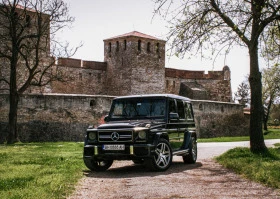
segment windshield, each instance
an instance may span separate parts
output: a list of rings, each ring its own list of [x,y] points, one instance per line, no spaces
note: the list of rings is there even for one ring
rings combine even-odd
[[[166,100],[164,99],[143,98],[133,98],[131,99],[125,99],[115,100],[112,106],[111,113],[111,118],[114,119],[131,119],[148,118],[152,117],[159,118],[163,118],[165,115],[165,108]]]

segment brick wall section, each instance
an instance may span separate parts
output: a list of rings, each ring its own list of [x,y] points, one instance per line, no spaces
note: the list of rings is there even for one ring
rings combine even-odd
[[[222,71],[209,71],[208,74],[205,74],[204,71],[188,71],[175,69],[165,68],[166,86],[166,92],[175,94],[186,93],[179,90],[182,89],[181,83],[186,82],[191,82],[199,84],[204,87],[207,92],[207,97],[202,100],[209,100],[227,102],[232,102],[231,84],[230,73],[229,67],[225,66]],[[186,97],[192,97],[187,95],[186,95]],[[201,99],[200,97],[195,99]]]
[[[38,141],[83,141],[87,127],[90,125],[97,125],[104,122],[103,118],[109,111],[113,96],[82,95],[44,94],[33,94],[29,95],[25,95],[20,98],[18,113],[18,128],[21,141],[25,142]],[[9,101],[8,95],[0,94],[0,137],[6,137]]]
[[[99,70],[106,71],[107,69],[107,63],[105,62],[87,61],[82,61],[83,68],[86,68],[94,70]]]
[[[193,108],[195,117],[195,121],[199,137],[204,138],[218,137],[225,136],[249,136],[249,118],[244,115],[243,110],[244,106],[239,104],[222,102],[202,100],[192,100]]]
[[[166,77],[172,78],[189,79],[211,79],[220,80],[224,80],[224,71],[208,71],[207,75],[206,73],[205,75],[205,71],[198,71],[182,70],[170,68],[166,68],[165,71]]]
[[[170,68],[166,68],[165,71],[165,76],[169,78],[173,78],[188,79],[205,79],[206,77],[205,72],[203,71],[196,71],[182,70]]]
[[[105,86],[106,84],[107,75],[106,71],[102,70],[95,69],[95,66],[93,70],[91,67],[86,68],[80,67],[71,67],[62,65],[60,66],[56,66],[57,70],[61,72],[63,77],[67,80],[62,82],[60,81],[51,82],[50,87],[50,92],[53,93],[60,93],[85,94],[96,94],[94,95],[106,94]]]
[[[57,65],[61,66],[72,67],[80,68],[82,65],[81,66],[82,61],[81,59],[65,58],[58,58]]]

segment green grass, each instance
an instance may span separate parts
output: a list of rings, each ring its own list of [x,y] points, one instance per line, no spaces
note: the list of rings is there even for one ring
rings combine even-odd
[[[280,144],[276,144],[277,148],[270,148],[266,153],[262,154],[255,154],[251,153],[249,148],[238,148],[232,149],[220,156],[216,158],[218,162],[227,168],[231,169],[237,173],[251,180],[262,183],[268,186],[275,188],[280,188]]]
[[[26,198],[30,199],[35,198],[64,198],[72,192],[76,183],[83,175],[83,169],[85,169],[82,159],[83,143],[63,142],[58,143],[34,143],[26,144],[4,145],[0,145],[0,198],[9,198],[17,199]]]
[[[248,141],[250,140],[249,136],[242,136],[240,137],[225,137],[207,138],[202,138],[198,139],[198,142],[226,142],[243,141]],[[264,132],[264,139],[280,139],[280,129],[269,129],[268,131]]]

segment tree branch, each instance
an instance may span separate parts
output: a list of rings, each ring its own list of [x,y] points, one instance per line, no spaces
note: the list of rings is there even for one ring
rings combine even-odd
[[[211,4],[213,8],[228,26],[235,32],[244,43],[248,46],[250,45],[250,41],[238,27],[228,16],[223,13],[222,12],[221,10],[216,3],[215,0],[210,0],[211,2]]]

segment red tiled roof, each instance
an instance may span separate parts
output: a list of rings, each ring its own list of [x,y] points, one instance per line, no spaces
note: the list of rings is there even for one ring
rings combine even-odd
[[[131,32],[117,36],[106,39],[104,39],[104,41],[109,40],[116,39],[116,38],[131,37],[139,37],[148,39],[157,40],[162,40],[155,37],[142,33],[141,33],[137,31],[132,31],[134,32]]]

